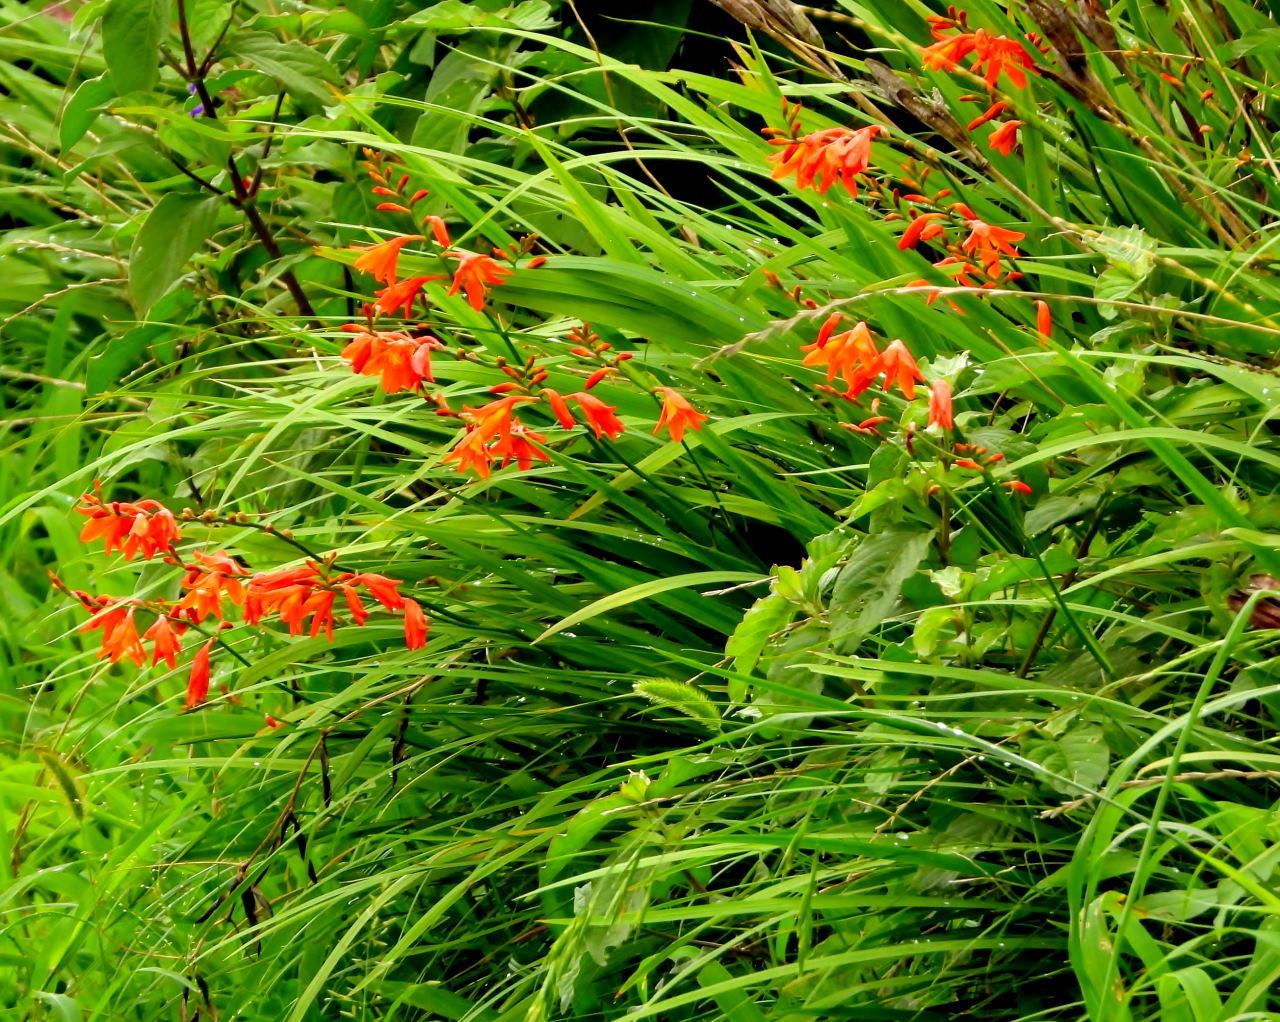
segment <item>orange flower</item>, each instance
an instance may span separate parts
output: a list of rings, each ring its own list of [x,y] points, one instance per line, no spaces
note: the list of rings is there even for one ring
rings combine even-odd
[[[198,649],[193,659],[191,666],[185,703],[187,709],[193,708],[201,704],[206,700],[209,688],[211,674],[210,651],[215,640],[211,639]]]
[[[945,430],[953,428],[953,394],[951,386],[944,380],[937,380],[930,386],[929,419],[929,425]]]
[[[210,556],[196,550],[193,554],[198,564],[187,566],[187,574],[181,584],[186,593],[175,607],[175,616],[185,616],[195,623],[199,623],[210,615],[222,621],[221,599],[224,594],[234,606],[244,605],[246,592],[236,577],[247,575],[248,571],[224,551],[218,551]]]
[[[483,308],[488,286],[503,283],[513,271],[500,265],[489,255],[458,250],[443,253],[445,258],[455,259],[459,262],[447,295],[454,295],[461,291],[465,293],[468,302],[473,309],[478,311]]]
[[[922,52],[923,64],[926,69],[953,71],[962,60],[977,49],[977,33],[961,33],[948,37],[939,36],[935,31],[935,37],[938,41],[924,48]]]
[[[401,332],[365,332],[356,336],[344,349],[340,355],[351,364],[353,372],[368,376],[381,376],[381,387],[387,394],[396,394],[403,390],[417,390],[424,379],[434,383],[430,357],[431,351],[445,347],[438,339],[428,335],[415,336]]]
[[[501,467],[506,467],[512,460],[516,460],[519,470],[525,471],[532,467],[534,461],[550,462],[550,457],[535,444],[544,443],[546,439],[544,435],[528,429],[517,421],[510,429],[490,446],[491,456],[502,458]]]
[[[425,644],[429,628],[429,623],[418,603],[412,600],[403,600],[404,608],[404,634],[406,647],[411,650],[422,648]]]
[[[288,623],[291,635],[300,633],[304,619],[311,616],[309,636],[315,638],[324,630],[327,640],[332,641],[334,637],[334,620],[333,609],[337,594],[328,588],[313,592],[299,607],[292,603],[288,605],[287,612],[281,611],[280,618]]]
[[[500,457],[504,466],[515,459],[521,469],[530,468],[534,460],[549,461],[549,456],[534,446],[534,442],[543,442],[546,437],[527,429],[512,413],[519,404],[538,400],[527,394],[508,394],[476,409],[464,407],[462,415],[468,421],[468,433],[443,459],[443,463],[456,463],[459,472],[475,470],[481,478],[487,478],[491,471],[491,463]]]
[[[1016,120],[1011,120],[1000,124],[992,133],[989,138],[989,147],[1006,156],[1011,155],[1013,148],[1018,142],[1018,129],[1022,126],[1023,122]]]
[[[594,395],[584,392],[580,392],[570,396],[569,400],[577,400],[587,422],[597,438],[607,435],[613,441],[625,431],[625,426],[616,415],[616,406],[610,406]]]
[[[257,573],[248,581],[244,611],[245,622],[255,626],[269,613],[279,613],[283,619],[295,618],[314,588],[323,578],[318,567],[309,560],[305,565]],[[297,631],[301,631],[299,619]]]
[[[928,69],[953,71],[964,58],[973,55],[972,70],[983,75],[988,88],[994,88],[1000,76],[1005,75],[1013,87],[1021,89],[1027,85],[1026,71],[1037,75],[1033,59],[1021,42],[1004,36],[993,36],[981,29],[974,32],[960,32],[951,36],[944,36],[936,23],[932,33],[938,41],[924,48],[922,54],[924,66]]]
[[[1019,89],[1025,88],[1027,81],[1026,71],[1037,74],[1033,59],[1021,42],[1004,36],[988,36],[980,29],[978,35],[983,37],[977,47],[977,54],[973,63],[974,70],[981,72],[985,68],[984,79],[989,88],[994,88],[1000,75],[1004,74],[1008,77],[1010,85]]]
[[[830,337],[822,342],[822,333],[814,344],[802,346],[800,350],[808,353],[802,362],[806,366],[827,366],[827,381],[831,382],[837,374],[842,376],[848,389],[847,396],[854,397],[866,390],[882,370],[881,356],[876,347],[868,326],[865,322],[860,322],[851,329]]]
[[[1001,254],[1016,258],[1022,254],[1014,247],[1014,243],[1021,241],[1026,237],[1025,233],[990,225],[979,219],[970,219],[968,225],[971,232],[961,245],[962,252],[978,257],[987,276],[994,277],[998,274]]]
[[[771,176],[775,181],[794,174],[796,187],[802,190],[816,185],[816,190],[824,195],[838,179],[852,197],[858,195],[857,176],[867,170],[870,164],[872,141],[886,129],[878,125],[869,125],[858,129],[831,128],[813,132],[798,139],[771,139],[769,144],[786,147],[767,158],[769,162],[776,164]]]
[[[402,580],[396,580],[380,574],[366,572],[339,577],[338,582],[351,586],[363,586],[376,601],[389,611],[399,610],[406,601],[398,592],[398,587],[403,584]]]
[[[654,392],[662,396],[663,404],[660,416],[653,432],[656,434],[666,426],[671,440],[677,443],[681,442],[686,428],[700,431],[702,422],[707,419],[706,415],[695,410],[687,399],[677,391],[668,387],[657,387]]]
[[[915,398],[915,381],[924,382],[924,379],[913,356],[901,340],[893,340],[886,348],[882,355],[883,370],[885,377],[884,390],[888,391],[895,382],[907,401]]]
[[[1030,494],[1033,492],[1032,488],[1024,482],[1017,480],[1003,482],[1002,485],[1010,489],[1011,491],[1023,494]]]
[[[566,429],[573,429],[577,424],[564,398],[556,391],[545,387],[540,393],[548,402],[560,425]]]
[[[907,227],[897,245],[900,250],[914,249],[921,241],[928,241],[937,236],[945,234],[945,226],[937,221],[945,220],[945,214],[935,212],[923,214],[914,218]]]
[[[376,293],[374,305],[376,310],[389,316],[400,310],[404,318],[412,318],[414,306],[420,296],[425,284],[433,281],[445,279],[443,275],[432,275],[411,277],[392,284]]]
[[[511,427],[514,410],[519,404],[537,400],[526,394],[512,394],[499,398],[476,409],[464,407],[464,414],[484,439],[488,440],[506,433]]]
[[[493,458],[486,446],[486,437],[476,430],[472,430],[442,459],[442,463],[456,463],[458,472],[475,471],[480,478],[487,478],[491,472],[491,465]]]
[[[369,615],[369,612],[361,600],[359,595],[355,588],[349,583],[339,583],[339,590],[344,595],[349,611],[357,625],[363,626]]]
[[[107,657],[113,665],[126,657],[140,668],[145,661],[145,652],[134,622],[134,607],[129,603],[110,597],[99,597],[94,601],[103,608],[79,630],[86,631],[102,629],[103,633],[102,645],[98,653],[98,658]]]
[[[168,552],[181,537],[176,520],[171,512],[158,502],[150,499],[134,503],[118,502],[104,502],[95,494],[84,494],[81,499],[83,503],[75,509],[89,518],[80,534],[81,541],[90,542],[100,538],[104,540],[104,552],[109,554],[115,549],[120,549],[127,561],[139,553],[149,559],[157,553]]]
[[[452,244],[447,227],[443,219],[438,216],[432,215],[428,215],[423,218],[424,223],[430,226],[435,241],[442,247],[446,248],[451,247]]]
[[[171,670],[176,667],[176,657],[180,654],[181,649],[176,632],[170,625],[166,616],[160,615],[150,628],[143,635],[143,639],[153,641],[153,666],[159,663],[162,659],[166,661]]]
[[[402,248],[409,242],[423,240],[422,235],[406,235],[393,238],[387,241],[370,246],[350,246],[356,250],[364,253],[355,260],[353,265],[355,269],[370,274],[378,281],[392,286],[397,280],[397,263]]]

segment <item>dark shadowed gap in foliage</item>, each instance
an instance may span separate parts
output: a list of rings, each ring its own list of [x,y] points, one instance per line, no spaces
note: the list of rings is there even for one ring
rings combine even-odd
[[[590,0],[576,4],[579,16],[600,50],[614,59],[631,62],[653,70],[676,68],[708,75],[727,75],[736,61],[733,42],[746,43],[749,36],[741,23],[707,0],[656,0],[624,10],[610,0]],[[697,171],[689,161],[675,164],[666,163],[648,168],[674,199],[707,207],[721,204],[724,196],[710,175]],[[659,115],[662,107],[647,94],[625,82],[613,81],[612,86],[617,107],[629,113]],[[574,43],[590,44],[570,10],[562,12]],[[599,129],[586,135],[606,147],[617,146],[617,133]],[[648,177],[636,166],[618,162],[614,169],[648,182]],[[761,37],[760,44],[771,49],[772,41]]]

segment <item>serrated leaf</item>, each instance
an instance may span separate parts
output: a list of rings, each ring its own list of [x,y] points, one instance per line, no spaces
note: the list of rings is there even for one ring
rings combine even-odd
[[[830,605],[832,633],[838,643],[853,645],[884,621],[897,603],[905,580],[918,569],[928,552],[935,531],[895,526],[868,537],[851,552],[849,561],[836,579]]]
[[[1109,767],[1109,751],[1102,728],[1091,724],[1082,724],[1072,728],[1057,739],[1047,740],[1032,739],[1027,742],[1024,751],[1028,759],[1034,760],[1056,777],[1043,778],[1053,790],[1065,795],[1076,796],[1083,790],[1096,790],[1106,778]]]
[[[171,193],[164,196],[148,215],[134,242],[130,256],[129,273],[130,290],[139,315],[145,315],[182,275],[187,262],[215,229],[219,199],[215,196],[204,197],[183,193]]]
[[[118,94],[151,89],[159,79],[160,45],[168,30],[171,0],[111,0],[104,13],[102,22],[103,56]]]

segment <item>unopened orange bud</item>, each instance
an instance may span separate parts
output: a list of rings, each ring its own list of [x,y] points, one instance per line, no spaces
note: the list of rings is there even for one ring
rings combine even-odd
[[[378,211],[392,211],[406,213],[411,212],[404,206],[397,203],[386,202],[378,204],[375,208]]]
[[[584,390],[589,390],[606,378],[610,375],[618,371],[612,367],[604,367],[595,371],[589,376],[584,384]]]
[[[1052,321],[1051,310],[1047,303],[1042,300],[1035,301],[1036,317],[1036,324],[1037,330],[1044,338],[1052,338]]]

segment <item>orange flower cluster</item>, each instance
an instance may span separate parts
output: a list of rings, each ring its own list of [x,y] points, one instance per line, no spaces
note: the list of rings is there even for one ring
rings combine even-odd
[[[406,390],[419,390],[423,380],[435,382],[430,359],[432,351],[444,348],[443,343],[433,336],[396,331],[375,331],[356,325],[345,325],[342,330],[357,334],[340,354],[351,366],[354,373],[368,376],[380,376],[382,389],[390,395]]]
[[[80,534],[80,540],[87,542],[104,539],[106,554],[119,548],[127,561],[140,554],[149,560],[158,553],[168,553],[180,538],[180,532],[174,516],[155,500],[145,500],[134,503],[118,502],[104,502],[99,494],[84,494],[76,511],[89,517]]]
[[[1015,89],[1026,88],[1028,74],[1038,74],[1033,57],[1020,41],[1001,35],[992,35],[983,30],[967,31],[967,15],[952,8],[948,16],[931,16],[927,19],[935,42],[923,49],[923,64],[928,69],[953,71],[964,58],[973,57],[969,65],[973,71],[982,75],[988,88],[994,89],[1000,77],[1004,75]]]
[[[932,212],[915,215],[909,222],[898,243],[898,248],[903,250],[914,249],[921,243],[942,239],[948,255],[932,264],[950,273],[958,285],[978,289],[990,289],[1019,278],[1020,273],[1004,268],[1003,259],[1017,259],[1022,255],[1015,245],[1025,239],[1026,233],[989,224],[964,203],[955,203],[949,206],[946,213]],[[948,228],[959,225],[965,233],[957,243],[948,239]],[[911,282],[911,286],[926,286],[930,282],[921,279]],[[936,291],[927,299],[931,305],[937,296]]]
[[[360,589],[388,611],[403,612],[405,642],[408,649],[421,648],[425,643],[427,627],[420,605],[400,594],[397,588],[404,583],[379,574],[346,572],[329,576],[314,561],[306,561],[304,565],[255,574],[247,583],[243,617],[247,624],[257,625],[272,613],[287,625],[291,637],[307,632],[306,621],[310,617],[309,637],[316,638],[323,631],[327,639],[333,641],[335,619],[333,610],[340,594],[353,621],[362,627],[371,613],[361,599]]]
[[[356,246],[355,267],[383,285],[366,309],[366,323],[345,325],[342,330],[355,335],[340,352],[355,374],[378,378],[385,393],[418,392],[434,403],[436,415],[456,417],[466,428],[461,439],[444,457],[444,463],[486,479],[497,468],[514,463],[521,472],[551,460],[544,448],[548,438],[522,421],[516,410],[520,405],[544,402],[557,423],[566,430],[583,424],[598,439],[616,440],[626,429],[615,406],[590,391],[617,373],[632,353],[614,351],[586,326],[569,334],[571,354],[592,365],[562,368],[575,376],[581,367],[588,370],[580,389],[566,395],[546,385],[550,370],[540,366],[536,355],[517,365],[477,348],[448,348],[424,326],[378,329],[375,317],[398,312],[411,319],[427,284],[451,275],[400,277],[400,258],[408,245],[432,238],[440,247],[436,257],[454,265],[446,295],[462,294],[472,310],[483,311],[491,289],[506,282],[513,275],[509,265],[530,251],[532,237],[506,251],[495,249],[489,254],[454,248],[446,224],[437,216],[418,217],[413,208],[428,194],[424,189],[410,193],[407,174],[394,179],[382,157],[365,151],[374,194],[387,199],[377,209],[413,216],[419,233],[404,233],[370,246]],[[834,132],[797,146],[807,154],[799,171],[806,182],[819,175],[824,192],[838,177],[856,194],[854,178],[867,164],[870,142],[879,128],[855,133]],[[488,389],[495,398],[482,406],[453,409],[442,392],[427,392],[425,384],[436,383],[431,357],[438,350],[496,370],[508,379]],[[673,440],[681,442],[687,429],[699,430],[706,417],[671,387],[656,387],[662,406],[654,434],[666,429]],[[524,268],[533,268],[546,261],[540,257],[529,259]]]
[[[192,553],[195,562],[186,566],[186,575],[180,584],[185,594],[175,606],[175,615],[187,618],[197,625],[209,617],[223,621],[222,599],[227,599],[232,605],[243,607],[246,600],[245,589],[238,577],[249,575],[248,571],[223,549],[210,554],[197,550]]]
[[[399,279],[398,264],[402,251],[409,243],[427,240],[423,234],[411,233],[394,236],[386,241],[369,246],[351,246],[360,253],[353,263],[355,269],[369,274],[385,287],[375,293],[374,311],[389,315],[399,311],[409,319],[427,283],[452,277],[447,296],[462,292],[473,310],[483,310],[489,287],[503,283],[513,272],[496,260],[513,260],[528,249],[514,253],[495,248],[490,255],[454,249],[448,228],[443,219],[435,214],[418,217],[413,208],[430,194],[424,188],[408,194],[409,175],[403,174],[394,180],[381,155],[366,150],[365,168],[373,183],[373,194],[391,199],[376,206],[379,211],[400,213],[414,218],[416,224],[427,230],[440,249],[438,258],[458,262],[451,274],[416,276]],[[529,261],[525,268],[534,268],[546,261],[539,257]]]
[[[814,343],[800,347],[805,352],[804,365],[826,367],[828,384],[839,374],[847,386],[841,397],[853,400],[867,390],[877,378],[883,376],[885,393],[895,385],[907,400],[915,399],[915,382],[925,382],[916,361],[902,340],[891,341],[882,352],[877,347],[866,322],[859,322],[849,330],[834,333],[844,318],[841,313],[833,313],[822,325]]]
[[[819,194],[825,194],[838,180],[853,198],[858,196],[858,179],[870,166],[872,141],[886,129],[879,125],[871,125],[856,129],[834,127],[799,136],[799,121],[793,121],[790,137],[770,138],[769,145],[786,147],[767,158],[775,166],[771,176],[776,180],[794,175],[796,187],[800,189],[815,187]],[[765,128],[763,132],[769,135],[780,135],[783,129]]]
[[[91,517],[81,537],[89,541],[105,537],[107,553],[117,548],[129,559],[138,551],[149,557],[162,552],[166,561],[182,568],[181,597],[175,600],[90,595],[82,590],[72,590],[51,574],[55,586],[75,599],[92,615],[80,631],[102,631],[102,641],[98,656],[116,664],[127,659],[140,668],[147,660],[149,642],[152,666],[164,662],[173,670],[182,651],[182,637],[189,627],[199,628],[211,619],[218,621],[216,632],[233,626],[226,619],[225,604],[241,609],[243,622],[254,627],[273,615],[288,626],[289,634],[334,637],[335,609],[339,596],[354,623],[363,626],[371,612],[364,599],[371,599],[388,612],[401,614],[407,649],[424,647],[430,626],[420,604],[398,592],[402,582],[373,572],[334,571],[308,559],[305,565],[252,574],[228,551],[191,551],[191,562],[184,562],[175,545],[180,538],[176,516],[157,501],[105,502],[98,493],[83,495],[78,511]],[[191,663],[186,704],[190,709],[205,701],[211,674],[211,649],[218,640],[216,633],[199,648]],[[149,627],[140,634],[137,622],[138,611],[155,616]],[[184,511],[183,521],[196,517]]]
[[[499,461],[502,468],[514,460],[521,470],[527,470],[536,461],[550,461],[549,456],[536,445],[547,440],[544,435],[528,429],[513,412],[519,404],[537,400],[529,394],[519,393],[501,397],[478,408],[465,407],[458,415],[466,424],[466,435],[442,461],[446,463],[456,463],[460,471],[474,470],[481,478],[489,477],[493,461]]]
[[[828,386],[839,374],[847,387],[839,396],[847,400],[855,400],[870,387],[875,380],[884,376],[883,390],[887,393],[895,386],[908,402],[916,398],[916,384],[926,382],[915,358],[902,340],[893,340],[881,351],[876,345],[867,322],[859,322],[847,331],[835,332],[845,317],[835,312],[824,321],[814,342],[800,348],[806,354],[802,365],[826,367]],[[946,380],[936,380],[930,386],[929,425],[949,430],[953,425],[952,390]],[[857,424],[856,432],[873,432],[875,425],[889,420],[883,416]]]

